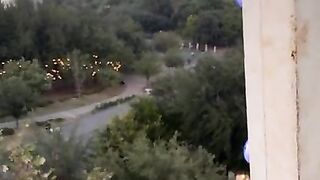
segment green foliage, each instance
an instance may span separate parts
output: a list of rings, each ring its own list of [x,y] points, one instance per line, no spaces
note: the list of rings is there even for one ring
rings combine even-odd
[[[87,64],[89,61],[89,55],[87,54],[80,54],[82,53],[78,50],[73,50],[68,56],[71,62],[72,72],[74,80],[76,91],[79,98],[82,94],[82,91],[83,85],[86,79],[88,78],[89,74],[87,70],[83,67],[83,64]]]
[[[225,56],[221,61],[208,56],[202,58],[193,72],[179,71],[174,75],[170,75],[161,79],[154,83],[153,88],[153,93],[160,110],[167,133],[174,133],[177,129],[181,134],[181,138],[186,141],[196,146],[201,145],[211,153],[215,154],[219,163],[226,164],[230,169],[237,170],[243,170],[247,168],[245,163],[242,158],[242,146],[246,139],[246,125],[245,96],[243,64],[243,57],[241,51],[233,51]]]
[[[47,170],[49,171],[44,171],[41,169],[44,165],[46,163],[46,159],[35,152],[35,146],[31,144],[27,144],[29,145],[25,145],[19,146],[11,150],[9,153],[7,164],[2,164],[2,166],[0,169],[0,178],[4,180],[9,180],[13,179],[26,180],[32,179],[43,180],[53,180],[57,178],[52,174],[54,170],[52,169]]]
[[[164,61],[164,62],[167,67],[172,68],[182,67],[184,65],[184,61],[183,56],[176,51],[172,50],[168,52],[167,51],[167,55],[166,53],[163,59]]]
[[[152,76],[157,74],[160,72],[161,68],[160,64],[159,63],[158,56],[155,54],[151,53],[148,53],[143,55],[141,60],[137,61],[134,66],[136,71],[141,74],[145,76],[148,82],[149,82],[149,80]]]
[[[28,84],[19,77],[13,76],[8,78],[0,80],[0,106],[1,110],[8,113],[14,117],[17,121],[17,127],[19,126],[18,122],[18,118],[27,113],[33,106],[34,105],[37,98],[37,92],[33,91],[33,89],[27,85]]]
[[[69,139],[65,140],[65,139],[60,132],[54,132],[50,134],[43,132],[37,132],[33,138],[29,139],[29,141],[34,142],[35,146],[35,152],[41,156],[46,157],[46,163],[42,168],[43,171],[46,171],[50,169],[54,169],[54,173],[57,179],[63,179],[82,180],[85,175],[84,171],[87,167],[85,159],[87,152],[86,145],[85,147],[84,143],[74,137],[70,137]]]
[[[95,107],[95,109],[91,112],[94,113],[95,113],[99,111],[104,110],[117,105],[130,101],[135,98],[135,95],[131,95],[133,96],[130,96],[118,99],[114,101],[110,101],[105,103],[101,103]]]
[[[175,33],[171,32],[160,32],[156,34],[154,38],[154,47],[157,51],[162,52],[166,52],[171,49],[175,49],[179,48],[179,47],[181,40]]]
[[[177,180],[181,179],[200,180],[210,179],[221,180],[227,177],[218,174],[223,174],[223,168],[219,168],[214,163],[214,156],[210,154],[202,148],[191,149],[183,143],[178,143],[176,136],[168,141],[162,140],[153,142],[147,138],[143,131],[139,131],[134,127],[135,123],[129,117],[122,120],[116,120],[112,126],[108,127],[108,134],[100,134],[100,138],[105,146],[100,146],[100,152],[104,152],[98,156],[97,155],[96,163],[100,166],[111,171],[112,173],[112,179],[116,180],[121,179],[133,179],[157,180],[168,179]]]
[[[238,39],[241,39],[242,32],[241,15],[241,10],[237,9],[232,1],[224,1],[222,2],[217,2],[213,5],[210,4],[206,7],[201,5],[197,11],[196,9],[195,13],[188,16],[186,22],[184,29],[182,31],[186,38],[190,38],[195,42],[203,43],[207,43],[220,46],[223,46],[235,44]],[[211,6],[214,8],[207,8]],[[200,1],[204,2],[205,0]],[[210,3],[208,2],[203,4]]]
[[[160,112],[153,99],[151,98],[141,98],[136,102],[135,102],[131,105],[132,107],[132,112],[134,116],[134,121],[140,130],[144,130],[148,138],[152,140],[156,140],[164,137],[166,133],[166,132],[162,131],[165,129],[160,127],[163,125]]]
[[[41,68],[39,63],[37,60],[29,61],[28,61],[23,58],[21,60],[17,61],[11,61],[8,63],[4,65],[3,69],[6,73],[2,75],[2,79],[9,78],[14,76],[17,77],[21,77],[21,78],[26,84],[28,86],[34,91],[38,93],[45,91],[51,88],[51,83],[50,79],[47,78],[46,75],[45,71]]]
[[[27,61],[23,60],[15,62],[13,61],[5,65],[2,72],[6,72],[1,76],[0,83],[0,107],[2,111],[11,115],[17,120],[17,127],[19,126],[18,122],[18,118],[24,115],[34,107],[36,106],[37,99],[39,94],[51,87],[51,83],[49,79],[47,79],[45,73],[40,67],[37,61]]]
[[[104,69],[98,73],[98,79],[99,83],[105,87],[109,87],[114,86],[118,84],[119,84],[121,75],[120,74],[120,73],[110,69]]]

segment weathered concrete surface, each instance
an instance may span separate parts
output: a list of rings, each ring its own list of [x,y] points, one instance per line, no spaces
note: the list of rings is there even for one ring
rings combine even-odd
[[[318,108],[320,104],[320,84],[317,80],[320,75],[320,54],[317,46],[320,39],[320,23],[317,19],[320,14],[318,7],[320,7],[320,1],[316,0],[257,0],[253,1],[249,0],[244,2],[244,28],[246,73],[248,116],[251,168],[251,180],[310,180],[317,179],[320,175],[319,169],[320,165],[320,138],[318,138],[320,126],[320,112]]]

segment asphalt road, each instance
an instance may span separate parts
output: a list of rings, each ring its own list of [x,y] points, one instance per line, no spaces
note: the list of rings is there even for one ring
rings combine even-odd
[[[130,109],[130,105],[129,103],[125,103],[120,105],[115,106],[103,111],[98,112],[94,114],[89,114],[78,119],[65,122],[62,126],[61,133],[62,131],[63,136],[67,138],[71,136],[81,137],[84,141],[88,139],[94,135],[96,131],[103,130],[107,125],[109,123],[116,117],[122,117],[126,115],[129,111]]]

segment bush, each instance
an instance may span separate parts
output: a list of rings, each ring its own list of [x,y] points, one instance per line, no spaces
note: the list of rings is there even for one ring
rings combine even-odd
[[[133,96],[124,97],[126,98],[117,99],[117,100],[104,103],[102,103],[96,106],[94,110],[93,109],[92,113],[103,110],[108,109],[110,107],[111,107],[127,102],[133,99],[134,97],[135,99],[135,95],[131,95]]]
[[[177,52],[177,51],[172,50],[170,51],[165,55],[163,59],[166,66],[170,68],[175,68],[180,67],[184,65],[184,61],[182,55]]]
[[[36,106],[39,107],[45,107],[50,105],[54,103],[54,101],[52,100],[42,100],[44,101],[40,101],[36,103]]]
[[[65,121],[65,119],[63,118],[54,118],[56,119],[52,119],[48,120],[48,122],[53,123],[61,123]]]
[[[50,129],[51,127],[51,123],[47,121],[43,121],[45,122],[36,122],[35,124],[40,127],[45,127],[43,128]]]
[[[35,122],[35,123],[38,127],[42,127],[46,129],[50,129],[51,128],[53,123],[61,123],[65,121],[65,119],[63,118],[57,118],[53,119],[50,119],[46,121],[39,122]]]
[[[161,52],[165,52],[169,50],[170,49],[175,49],[179,48],[179,43],[180,45],[181,40],[175,33],[171,32],[161,32],[157,34],[156,34],[154,38],[154,47],[157,51]]]
[[[1,132],[0,136],[10,136],[15,134],[15,130],[12,128],[1,128],[0,131]]]
[[[110,69],[105,69],[101,71],[98,74],[98,80],[100,84],[104,87],[111,87],[120,83],[120,73]]]

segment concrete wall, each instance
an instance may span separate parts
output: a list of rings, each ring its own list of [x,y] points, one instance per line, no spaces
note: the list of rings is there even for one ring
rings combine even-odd
[[[319,19],[320,15],[320,0],[300,0],[296,2],[297,32],[296,36],[297,48],[298,77],[299,107],[299,151],[300,173],[301,180],[307,180],[320,179],[320,47],[320,23]]]
[[[320,82],[316,82],[320,76],[320,50],[318,46],[320,38],[320,22],[318,18],[320,14],[320,0],[244,0],[244,21],[245,57],[247,92],[248,119],[251,167],[251,180],[308,180],[319,179],[320,173],[320,137],[320,110]]]

